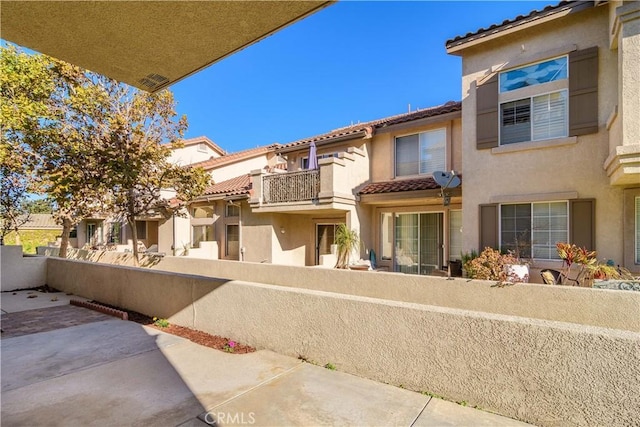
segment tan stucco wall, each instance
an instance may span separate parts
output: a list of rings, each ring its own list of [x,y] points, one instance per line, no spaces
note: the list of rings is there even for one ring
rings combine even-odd
[[[262,169],[270,164],[269,158],[274,156],[269,156],[265,153],[256,157],[245,159],[234,163],[228,164],[212,170],[210,172],[214,181],[218,183],[224,181],[244,175],[249,174],[251,170]]]
[[[609,154],[609,142],[606,123],[617,103],[617,52],[609,50],[607,7],[598,7],[572,15],[469,48],[463,55],[462,96],[463,100],[463,159],[464,179],[463,191],[464,207],[463,213],[464,245],[465,250],[478,249],[478,205],[493,202],[518,202],[562,200],[569,194],[578,198],[596,198],[596,248],[599,258],[611,259],[622,264],[622,190],[611,186],[602,164]],[[570,139],[563,145],[498,153],[502,149],[476,150],[476,113],[475,80],[489,73],[491,69],[510,61],[517,62],[568,45],[576,45],[578,50],[599,45],[599,133]],[[528,142],[505,148],[527,147]]]
[[[406,302],[288,287],[119,267],[50,258],[47,279],[49,284],[64,291],[155,316],[167,318],[174,323],[225,336],[231,336],[248,344],[293,356],[300,356],[319,364],[332,363],[341,371],[419,391],[427,391],[543,426],[570,425],[628,425],[640,418],[640,334],[636,332],[477,312]],[[384,274],[325,270],[317,270],[362,278]],[[502,293],[493,296],[495,303],[500,304]],[[597,305],[608,305],[606,298],[597,300]],[[280,271],[283,278],[291,271]],[[387,292],[395,288],[387,283]],[[579,306],[585,301],[573,300]]]
[[[216,158],[221,156],[209,146],[206,144],[206,151],[199,151],[199,144],[193,144],[177,149],[172,150],[172,153],[168,161],[181,165],[186,165],[207,160],[208,160],[212,157]]]
[[[39,286],[47,284],[46,279],[46,274],[47,262],[45,257],[23,256],[23,250],[22,246],[4,245],[0,247],[0,289],[2,292]]]

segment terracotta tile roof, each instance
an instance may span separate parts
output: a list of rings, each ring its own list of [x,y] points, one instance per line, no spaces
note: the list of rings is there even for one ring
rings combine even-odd
[[[461,111],[462,106],[460,101],[450,101],[442,105],[427,108],[415,111],[387,117],[341,128],[336,129],[329,132],[289,143],[280,145],[276,150],[277,151],[310,144],[312,140],[317,143],[328,140],[343,138],[360,134],[373,134],[376,129],[382,128],[397,124],[436,116],[454,112]]]
[[[399,179],[388,181],[372,183],[368,184],[359,191],[359,195],[370,194],[374,194],[389,193],[411,191],[440,189],[440,187],[431,176],[426,177],[409,179]]]
[[[226,155],[226,151],[219,146],[207,137],[205,136],[200,136],[196,137],[182,140],[182,142],[185,147],[197,144],[203,142],[209,145],[216,151],[222,155]],[[172,144],[166,144],[171,148]]]
[[[57,224],[52,214],[31,214],[27,222],[20,226],[20,229],[62,229],[61,225]]]
[[[455,48],[469,42],[473,41],[510,29],[532,22],[551,15],[564,12],[577,6],[585,8],[594,6],[594,1],[579,1],[562,1],[557,4],[547,6],[541,10],[534,10],[526,15],[520,15],[512,19],[505,20],[501,23],[497,23],[492,25],[487,28],[480,28],[474,32],[470,32],[462,36],[457,36],[454,38],[446,41],[445,45],[447,49]]]
[[[228,196],[239,195],[249,195],[252,187],[249,174],[247,174],[214,184],[206,189],[203,195],[224,195]]]
[[[220,157],[214,158],[189,165],[192,167],[203,167],[206,171],[213,168],[258,156],[275,150],[278,146],[278,144],[273,144],[271,145],[258,147],[225,155]]]

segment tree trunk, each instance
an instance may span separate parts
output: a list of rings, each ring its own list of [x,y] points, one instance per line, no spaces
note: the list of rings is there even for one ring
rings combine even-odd
[[[133,246],[133,256],[134,266],[139,266],[138,241],[137,231],[135,219],[135,208],[134,204],[135,198],[134,190],[131,188],[128,193],[129,199],[128,201],[129,203],[127,215],[127,221],[131,231]]]
[[[59,253],[59,258],[66,258],[69,241],[70,232],[72,227],[72,221],[68,218],[64,218],[62,222],[63,227],[61,239],[61,243]]]

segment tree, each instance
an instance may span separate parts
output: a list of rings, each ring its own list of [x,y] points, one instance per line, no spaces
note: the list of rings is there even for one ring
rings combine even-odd
[[[59,256],[65,257],[71,229],[79,220],[102,207],[106,191],[100,165],[91,161],[92,153],[99,141],[95,136],[101,93],[96,90],[89,73],[79,68],[43,55],[28,55],[11,46],[1,48],[2,137],[2,152],[9,161],[1,163],[11,170],[14,176],[20,176],[25,189],[35,193],[46,194],[55,206],[54,215],[63,226],[62,241]]]
[[[136,218],[147,215],[170,216],[175,206],[162,199],[161,190],[173,189],[177,200],[187,202],[202,193],[210,181],[203,169],[182,168],[169,163],[170,150],[164,143],[180,146],[182,136],[187,126],[186,117],[177,118],[173,96],[168,90],[153,94],[145,93],[106,77],[43,55],[27,55],[10,46],[2,49],[2,122],[3,154],[12,153],[12,165],[22,165],[25,170],[11,169],[29,181],[27,187],[32,191],[47,195],[54,204],[56,217],[63,225],[60,257],[66,256],[70,229],[81,219],[99,211],[123,217],[128,223],[133,239],[134,259],[138,262]]]
[[[31,214],[53,214],[53,204],[50,200],[45,198],[46,199],[34,199],[28,200],[23,203],[25,210]]]
[[[200,195],[209,184],[210,176],[201,168],[180,167],[169,162],[171,152],[166,143],[178,148],[187,125],[186,117],[177,118],[173,96],[170,91],[165,90],[155,94],[145,93],[107,78],[101,78],[99,84],[105,94],[102,105],[104,117],[100,121],[101,143],[95,154],[101,161],[105,181],[110,193],[110,211],[126,220],[132,237],[134,260],[138,263],[138,242],[136,219],[145,216],[154,216],[170,217],[178,207],[161,197],[162,190],[173,190],[176,201],[187,202]]]
[[[17,242],[19,242],[18,228],[28,221],[28,213],[23,205],[32,186],[33,168],[35,157],[24,140],[38,137],[46,125],[49,111],[49,100],[55,86],[47,68],[47,61],[42,57],[35,57],[21,53],[13,46],[1,46],[0,51],[0,96],[2,100],[0,104],[0,126],[2,130],[0,138],[0,205],[1,239],[11,231],[15,231]]]

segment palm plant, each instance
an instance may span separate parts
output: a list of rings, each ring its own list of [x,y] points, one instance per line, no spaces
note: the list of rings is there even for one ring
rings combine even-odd
[[[344,269],[348,268],[351,253],[358,247],[359,241],[358,233],[354,230],[350,230],[345,224],[341,224],[336,228],[335,242],[338,251],[337,262],[334,268],[340,268]]]

